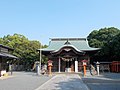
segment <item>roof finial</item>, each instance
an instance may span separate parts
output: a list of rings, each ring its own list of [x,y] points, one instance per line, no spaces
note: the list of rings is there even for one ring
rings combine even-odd
[[[72,43],[69,42],[69,40],[68,38],[64,45],[67,44],[67,45]]]

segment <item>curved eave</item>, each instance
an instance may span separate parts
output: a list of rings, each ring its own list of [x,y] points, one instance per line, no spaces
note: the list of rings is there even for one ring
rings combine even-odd
[[[59,49],[52,52],[52,53],[56,53],[60,51],[62,48],[69,47],[74,48],[77,52],[82,53],[83,51],[77,49],[75,46],[71,45],[63,45],[63,46],[59,48]]]
[[[50,53],[51,52],[55,50],[51,49],[43,48],[45,49],[38,49],[36,50],[40,52],[40,50],[42,54],[45,55],[49,55]]]
[[[37,51],[55,51],[53,49],[49,49],[45,48],[46,49],[37,49]]]
[[[97,51],[101,49],[102,48],[91,48],[82,50],[80,50],[85,52],[90,51]]]

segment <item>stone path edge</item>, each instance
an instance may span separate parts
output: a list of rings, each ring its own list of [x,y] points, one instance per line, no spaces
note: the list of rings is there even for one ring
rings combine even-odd
[[[50,79],[41,85],[37,88],[34,90],[40,90],[42,86],[49,82],[49,81],[53,79],[58,75],[53,76],[51,79]]]
[[[88,87],[83,81],[79,75],[79,80],[80,78],[82,82],[87,90],[90,90]]]

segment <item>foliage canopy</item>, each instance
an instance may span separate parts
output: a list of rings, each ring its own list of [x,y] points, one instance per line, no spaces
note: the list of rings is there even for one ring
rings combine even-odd
[[[13,54],[14,55],[18,57],[20,62],[19,63],[19,64],[23,64],[25,67],[25,69],[29,69],[32,68],[33,65],[35,61],[39,61],[39,54],[37,50],[38,49],[41,47],[43,48],[48,46],[44,45],[46,46],[42,46],[42,45],[39,41],[33,40],[27,40],[29,39],[24,36],[20,34],[15,34],[13,35],[9,35],[5,36],[2,38],[0,38],[0,44],[2,44],[10,47],[14,49]],[[43,58],[42,62],[46,62],[46,58],[44,55]]]
[[[119,49],[120,45],[120,42],[119,44],[120,40],[120,30],[114,27],[109,27],[111,28],[104,28],[97,30],[92,31],[87,38],[88,38],[89,44],[92,48],[93,47],[101,48],[100,52],[96,54],[98,55],[95,55],[99,57],[99,59],[104,59],[102,60],[107,61],[120,60],[118,59],[120,56],[119,57],[120,53],[119,55],[120,51]]]

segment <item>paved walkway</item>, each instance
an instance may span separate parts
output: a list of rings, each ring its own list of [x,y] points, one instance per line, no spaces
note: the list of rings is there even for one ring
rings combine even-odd
[[[47,75],[43,75],[37,76],[36,73],[28,72],[13,72],[13,75],[12,76],[4,77],[0,77],[0,90],[34,90],[50,79],[53,77],[48,77]]]
[[[50,77],[47,75],[43,75],[37,76],[36,73],[28,72],[13,72],[13,74],[12,76],[4,77],[0,77],[0,90],[116,90],[120,90],[120,73],[104,73],[99,75],[101,76],[91,76],[88,72],[86,77],[82,77],[82,81],[78,74],[58,74],[54,76]],[[84,84],[85,83],[87,84]],[[88,88],[89,86],[89,89]]]
[[[95,76],[87,75],[86,77],[82,77],[83,82],[86,83],[90,90],[120,90],[120,73],[103,73],[98,76],[97,75]]]
[[[37,90],[89,90],[87,86],[83,83],[79,75],[77,74],[61,74],[54,76],[54,77],[39,87],[40,88],[34,89]]]

